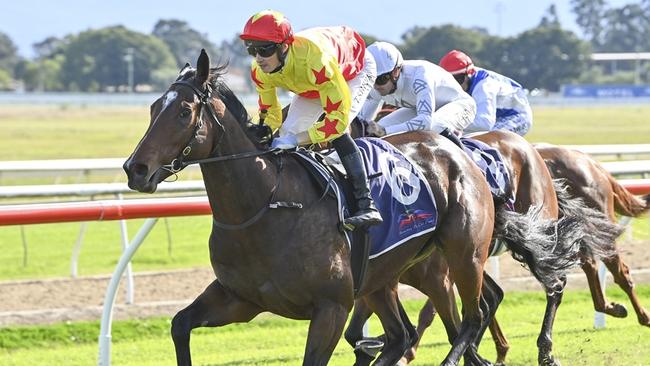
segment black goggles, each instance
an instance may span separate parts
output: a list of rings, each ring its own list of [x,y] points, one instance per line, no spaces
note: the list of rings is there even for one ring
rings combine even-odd
[[[263,45],[259,46],[247,46],[247,50],[248,54],[254,57],[259,54],[262,57],[266,58],[271,56],[275,53],[279,46],[280,45],[276,43],[272,43],[272,44]]]
[[[391,73],[393,72],[389,72],[380,75],[376,77],[375,84],[378,85],[385,85],[390,79],[391,81]]]

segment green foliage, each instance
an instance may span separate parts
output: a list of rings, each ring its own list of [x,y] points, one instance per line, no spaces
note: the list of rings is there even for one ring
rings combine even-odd
[[[109,87],[116,87],[127,84],[127,65],[124,58],[128,49],[133,49],[134,85],[152,83],[152,75],[156,70],[174,68],[174,59],[167,46],[159,38],[129,30],[121,26],[116,26],[96,30],[88,30],[72,38],[65,48],[65,60],[62,67],[62,80],[68,88],[77,88],[83,91],[96,90],[103,90]]]
[[[508,63],[497,68],[505,74],[516,80],[529,89],[540,88],[551,90],[558,90],[561,84],[569,82],[580,76],[588,58],[589,50],[588,45],[576,37],[572,32],[564,30],[560,27],[551,25],[552,26],[541,26],[522,33],[511,42],[508,49]],[[503,67],[507,68],[507,72],[500,69]]]
[[[215,45],[203,34],[190,27],[188,23],[184,21],[174,19],[164,20],[158,21],[154,27],[152,34],[162,40],[169,48],[175,59],[176,66],[180,68],[187,63],[193,64],[198,56],[201,49],[205,49],[209,56],[214,59],[218,59],[219,53]]]
[[[606,9],[606,0],[570,0],[572,10],[576,16],[576,23],[581,27],[583,32],[587,38],[597,50],[602,43],[601,38],[605,27],[604,16]]]
[[[18,61],[17,48],[9,36],[1,32],[0,33],[0,70],[3,70],[11,75],[13,74],[13,69]]]
[[[447,25],[425,29],[416,27],[402,37],[406,40],[403,49],[404,59],[425,59],[437,64],[442,56],[452,49],[458,49],[470,55],[477,66],[493,70],[513,78],[529,89],[540,88],[558,90],[561,84],[569,82],[579,77],[583,71],[589,52],[588,45],[576,37],[573,33],[560,28],[557,19],[553,18],[554,11],[551,7],[547,20],[542,25],[527,31],[515,37],[507,38],[496,37],[479,30],[464,28],[452,25]]]
[[[572,9],[576,16],[576,21],[596,51],[601,52],[640,52],[647,51],[650,47],[650,40],[647,36],[650,32],[650,3],[646,0],[625,4],[618,8],[609,6],[606,0],[571,0]]]
[[[603,35],[603,43],[601,47],[603,51],[610,52],[643,52],[650,49],[650,40],[648,37],[650,30],[650,12],[646,12],[639,4],[627,4],[619,8],[612,8],[605,12],[605,20],[608,24]]]
[[[565,293],[563,302],[556,319],[553,336],[554,354],[563,364],[591,366],[620,365],[647,365],[650,361],[650,340],[648,329],[639,326],[633,314],[625,319],[607,318],[607,329],[593,330],[593,306],[588,291],[570,291]],[[249,323],[230,325],[218,328],[201,328],[193,331],[191,343],[193,360],[196,365],[265,365],[278,366],[301,364],[309,322],[285,319],[269,314],[262,314]],[[33,327],[12,327],[0,329],[0,364],[17,366],[46,364],[76,366],[96,363],[99,325],[96,321]],[[114,321],[112,336],[112,365],[123,366],[175,365],[174,348],[169,335],[170,317],[141,320]],[[498,320],[511,345],[506,364],[516,366],[532,365],[537,363],[536,340],[545,305],[544,295],[540,292],[507,292],[497,314]],[[440,322],[437,318],[422,338],[414,366],[439,364],[450,348]],[[335,366],[352,364],[355,359],[350,346],[341,338],[329,363]],[[489,360],[496,358],[491,336],[486,334],[478,351]],[[411,320],[415,321],[424,300],[405,300],[403,304]],[[626,299],[618,288],[608,287],[607,294],[611,300],[627,303]],[[635,287],[642,302],[650,299],[650,286],[643,285]],[[374,315],[370,321],[371,334],[378,335],[382,327]]]
[[[377,41],[379,41],[381,40],[371,35],[364,34],[360,34],[363,39],[366,45],[367,46],[368,46]]]
[[[64,55],[60,54],[50,58],[44,58],[34,61],[25,61],[21,68],[22,78],[25,84],[25,88],[30,91],[58,91],[63,90],[63,83],[61,79],[61,73],[62,65],[65,59]]]
[[[486,35],[476,31],[467,29],[453,25],[449,24],[436,27],[431,27],[425,30],[416,28],[412,31],[414,35],[404,35],[405,41],[403,48],[403,55],[405,59],[425,59],[437,64],[442,57],[448,52],[453,49],[457,49],[472,55],[480,50],[482,46],[482,42]]]
[[[8,90],[12,89],[12,79],[10,74],[8,71],[0,69],[0,91],[3,90]]]

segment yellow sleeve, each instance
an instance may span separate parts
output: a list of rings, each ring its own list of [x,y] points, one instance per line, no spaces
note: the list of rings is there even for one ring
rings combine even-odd
[[[279,129],[282,123],[282,117],[281,106],[276,91],[276,87],[271,82],[264,72],[260,69],[254,60],[251,69],[251,78],[256,85],[256,91],[259,93],[258,104],[260,116],[264,115],[264,123],[269,126],[274,132]],[[262,112],[266,110],[266,114]]]
[[[324,54],[316,54],[310,65],[308,79],[319,93],[320,101],[325,113],[324,119],[314,124],[308,131],[312,143],[318,143],[332,140],[342,135],[346,130],[349,123],[348,117],[351,106],[351,97],[348,85],[340,70],[337,59],[332,56],[328,56]]]

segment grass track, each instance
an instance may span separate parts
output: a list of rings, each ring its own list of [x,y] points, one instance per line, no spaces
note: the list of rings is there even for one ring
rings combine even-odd
[[[554,333],[555,354],[564,365],[650,365],[650,329],[638,326],[634,314],[625,319],[607,319],[607,329],[593,330],[593,313],[590,296],[587,291],[568,291],[558,314]],[[309,324],[305,321],[291,321],[264,313],[249,324],[230,325],[219,329],[199,329],[193,332],[192,347],[195,365],[213,366],[258,365],[300,365]],[[0,329],[0,365],[26,366],[31,365],[93,365],[97,355],[96,337],[99,327],[98,322],[65,324],[45,327],[25,327]],[[173,345],[168,334],[169,318],[119,322],[114,323],[112,360],[114,366],[174,365]],[[497,315],[511,345],[508,366],[536,365],[536,340],[545,303],[542,292],[507,293]],[[436,319],[429,332],[425,333],[415,365],[438,364],[449,349],[440,321]],[[342,339],[335,351],[330,365],[351,365],[353,361],[349,346]],[[488,335],[481,345],[481,353],[490,359],[496,357],[492,341]],[[410,317],[415,320],[422,300],[408,300],[405,304]],[[638,287],[641,300],[647,303],[650,298],[650,285]],[[620,291],[612,288],[607,293],[611,298],[628,304]],[[369,328],[377,332],[381,327],[374,317]]]

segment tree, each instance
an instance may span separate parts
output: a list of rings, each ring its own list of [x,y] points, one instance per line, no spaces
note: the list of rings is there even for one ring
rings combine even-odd
[[[545,26],[560,26],[559,18],[558,17],[555,4],[551,4],[542,18],[539,25],[540,26],[544,27]]]
[[[403,36],[406,41],[403,47],[403,54],[405,59],[424,59],[437,64],[441,57],[445,55],[449,50],[456,49],[461,50],[470,54],[476,54],[481,49],[483,40],[487,37],[485,34],[453,25],[448,25],[450,24],[437,27],[431,27],[425,30],[416,30],[417,36]]]
[[[217,48],[212,42],[208,40],[207,36],[198,32],[190,27],[187,22],[173,19],[167,20],[159,20],[154,27],[152,34],[162,40],[169,48],[174,56],[177,67],[181,67],[188,62],[192,63],[196,58],[202,48],[213,58],[220,56]]]
[[[65,57],[61,54],[57,55],[57,56],[49,58],[43,58],[39,60],[31,61],[24,61],[24,63],[21,67],[21,77],[24,82],[26,89],[32,91],[59,91],[63,90],[63,84],[61,80],[61,70]]]
[[[65,60],[62,66],[62,79],[67,88],[86,91],[103,90],[109,87],[115,87],[127,85],[127,63],[125,57],[128,49],[133,49],[133,77],[134,85],[143,84],[150,84],[154,82],[153,74],[161,70],[175,69],[174,59],[168,47],[157,37],[129,30],[122,26],[114,26],[95,30],[89,30],[72,37],[69,43],[65,48]]]
[[[650,49],[650,41],[649,37],[650,25],[650,20],[647,14],[639,4],[628,4],[618,8],[608,9],[605,14],[605,18],[607,26],[603,31],[601,49],[602,51],[611,52],[624,52],[645,51]]]
[[[598,50],[602,42],[601,38],[604,28],[604,17],[606,10],[606,0],[571,0],[571,4],[572,10],[576,16],[576,22],[581,28],[584,34],[591,43],[594,49]]]
[[[17,48],[9,36],[1,32],[0,33],[0,70],[4,70],[9,76],[13,75],[13,69],[19,59],[17,53]]]
[[[507,70],[496,70],[515,79],[527,88],[542,88],[555,91],[559,89],[560,85],[573,80],[579,77],[589,58],[590,50],[589,45],[577,37],[574,33],[562,29],[558,26],[538,27],[524,32],[512,40],[508,50],[508,61],[507,65],[501,65]]]
[[[69,37],[65,39],[60,39],[56,37],[50,36],[42,41],[32,44],[32,48],[34,49],[37,59],[51,58],[63,53],[63,48],[69,41]]]

